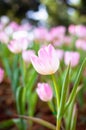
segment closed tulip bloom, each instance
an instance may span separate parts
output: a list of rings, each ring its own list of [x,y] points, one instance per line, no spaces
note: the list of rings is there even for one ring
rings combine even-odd
[[[84,39],[79,39],[77,40],[75,46],[76,44],[76,48],[81,49],[85,51],[86,51],[86,40]]]
[[[1,67],[0,69],[0,83],[3,81],[4,77],[4,71]]]
[[[64,55],[64,51],[60,49],[56,49],[57,54],[60,61],[63,59]]]
[[[76,67],[74,66],[78,65],[80,57],[80,54],[77,52],[67,52],[69,51],[65,52],[64,59],[65,64],[68,65],[69,65],[70,62],[71,67]]]
[[[82,25],[77,25],[76,28],[76,35],[79,37],[83,37],[81,38],[86,37],[86,26]]]
[[[39,28],[35,28],[33,34],[34,32],[34,37],[35,35],[34,39],[41,40],[42,41],[47,40],[48,30],[46,28],[40,27]]]
[[[76,34],[76,30],[75,32],[76,25],[71,24],[68,29],[69,33],[75,35]]]
[[[37,87],[36,91],[38,95],[41,100],[46,102],[51,100],[53,96],[53,92],[49,84],[47,83],[38,83],[38,87]]]
[[[3,31],[1,32],[0,33],[0,42],[5,43],[3,44],[7,44],[9,40],[9,38],[7,34]]]
[[[8,45],[8,48],[11,52],[17,54],[15,53],[19,53],[27,49],[29,41],[27,39],[23,38],[19,39],[12,40]]]
[[[31,62],[31,54],[32,56],[35,52],[32,50],[26,50],[22,52],[22,57],[24,61],[27,65]]]
[[[38,55],[37,57],[34,53],[31,57],[31,61],[35,69],[39,74],[46,75],[50,75],[54,73],[58,70],[59,66],[59,59],[56,51],[52,45],[50,44],[47,46],[42,48],[38,51]]]
[[[18,39],[24,38],[28,39],[28,32],[27,31],[23,31],[19,30],[21,31],[17,31],[13,33],[12,38],[17,40]]]

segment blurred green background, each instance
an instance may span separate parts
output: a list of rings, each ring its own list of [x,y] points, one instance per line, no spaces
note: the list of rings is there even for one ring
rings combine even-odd
[[[40,24],[38,23],[45,24],[51,26],[59,25],[63,25],[67,26],[72,23],[77,24],[86,24],[86,0],[0,0],[0,16],[5,15],[9,16],[10,19],[19,22],[23,19],[28,21],[36,25]],[[40,19],[40,15],[41,13],[41,17]],[[37,13],[41,12],[40,13],[40,14]]]

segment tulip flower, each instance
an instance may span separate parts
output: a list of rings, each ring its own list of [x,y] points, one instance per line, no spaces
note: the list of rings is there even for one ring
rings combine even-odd
[[[76,26],[72,24],[71,24],[68,29],[69,33],[75,35],[76,34],[75,30]]]
[[[64,51],[60,49],[56,49],[57,54],[60,61],[62,60],[64,55]]]
[[[59,66],[59,59],[56,51],[52,45],[50,44],[47,46],[42,48],[38,51],[38,55],[37,57],[34,53],[31,57],[31,61],[33,66],[38,73],[44,75],[49,75],[53,74],[58,70]]]
[[[69,51],[65,52],[64,59],[65,64],[68,65],[69,65],[70,62],[71,66],[72,67],[76,67],[74,66],[78,65],[80,57],[80,54],[77,52],[67,52]]]
[[[49,84],[47,83],[38,83],[38,87],[37,87],[36,91],[38,95],[41,100],[46,102],[51,100],[53,96],[53,92]]]
[[[0,33],[0,42],[7,44],[9,40],[9,38],[7,34],[3,31],[1,32]]]
[[[33,50],[26,50],[22,52],[22,57],[26,64],[29,64],[31,61],[31,55],[35,53],[34,52]]]
[[[86,40],[82,39],[79,39],[77,40],[75,46],[76,44],[76,48],[81,49],[85,51],[86,51]]]
[[[17,40],[18,39],[24,38],[28,39],[28,32],[27,31],[23,31],[19,30],[21,31],[17,31],[13,33],[12,38]]]
[[[19,53],[27,49],[28,45],[28,41],[29,42],[27,39],[23,38],[19,39],[12,40],[8,45],[8,49],[12,52],[15,53]]]
[[[1,67],[0,69],[0,84],[3,80],[4,76],[4,71]]]
[[[76,34],[77,36],[82,38],[85,37],[86,37],[86,26],[82,25],[77,25],[76,28]]]
[[[43,42],[43,41],[47,40],[48,34],[48,30],[46,28],[40,27],[39,28],[35,28],[33,34],[34,32],[34,36],[36,36],[33,38],[39,40]]]

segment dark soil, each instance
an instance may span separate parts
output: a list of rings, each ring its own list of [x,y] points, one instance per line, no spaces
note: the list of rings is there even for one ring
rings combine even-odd
[[[12,118],[12,116],[16,114],[16,108],[12,93],[10,84],[9,83],[6,79],[4,82],[0,84],[0,122],[5,120],[8,119]],[[39,117],[52,123],[55,124],[55,118],[52,114],[48,107],[47,103],[42,102],[39,100],[37,104],[35,116]],[[85,106],[81,109],[83,110],[79,109],[78,110],[78,114],[77,129],[75,130],[86,130],[86,103]],[[33,130],[50,130],[38,124],[34,123],[32,129]],[[18,130],[14,124],[13,126],[7,129],[3,129],[6,130]]]

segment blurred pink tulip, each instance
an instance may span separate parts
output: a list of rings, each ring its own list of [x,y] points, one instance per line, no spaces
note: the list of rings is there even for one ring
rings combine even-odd
[[[15,53],[19,53],[27,49],[29,41],[27,39],[23,38],[19,39],[11,40],[9,44],[8,43],[8,48],[11,52]]]
[[[22,30],[13,32],[12,38],[17,40],[18,39],[24,38],[28,39],[28,32],[26,31],[20,31]]]
[[[69,33],[75,35],[76,34],[75,29],[76,25],[71,24],[68,28]]]
[[[34,32],[34,39],[43,41],[47,40],[48,34],[48,30],[46,28],[40,27],[39,28],[35,28],[33,34]]]
[[[79,37],[86,37],[86,26],[82,25],[70,25],[68,29],[69,33],[75,35]]]
[[[82,25],[77,25],[76,28],[76,35],[79,37],[86,37],[86,26]]]
[[[4,27],[4,26],[0,21],[0,31],[2,31]]]
[[[65,64],[68,65],[69,65],[70,62],[71,66],[72,67],[76,67],[74,66],[78,65],[80,57],[80,54],[77,52],[67,52],[69,51],[65,52],[64,59]]]
[[[9,36],[4,32],[0,32],[0,42],[7,44],[9,40]]]
[[[56,49],[56,50],[59,60],[62,60],[64,55],[64,51],[60,49]]]
[[[67,29],[63,26],[59,26],[51,28],[50,33],[50,41],[57,40],[61,41],[61,38],[62,40],[65,34],[66,30]]]
[[[12,21],[9,25],[10,29],[11,27],[13,31],[17,31],[19,27],[19,25],[14,21]]]
[[[81,49],[85,51],[86,51],[86,40],[83,39],[79,39],[76,41],[76,45],[75,43],[76,48]]]
[[[71,42],[72,42],[72,38],[69,36],[65,36],[63,40],[64,44],[68,46],[70,46]]]
[[[53,92],[49,84],[47,83],[38,83],[38,87],[37,87],[36,91],[38,95],[41,100],[46,102],[51,100],[53,96]]]
[[[0,82],[1,84],[4,78],[4,71],[1,67],[0,70]]]
[[[35,54],[31,56],[31,61],[34,67],[37,72],[43,75],[50,75],[54,73],[58,70],[60,62],[59,64],[59,61],[58,56],[55,49],[54,48],[50,43],[48,46],[41,48],[38,52],[38,56],[35,55]]]
[[[22,52],[22,57],[26,64],[27,66],[31,61],[31,54],[32,56],[35,52],[32,50],[26,50]]]

